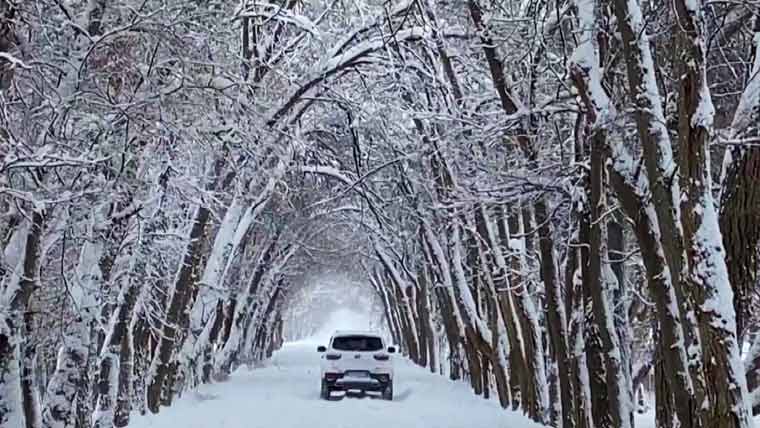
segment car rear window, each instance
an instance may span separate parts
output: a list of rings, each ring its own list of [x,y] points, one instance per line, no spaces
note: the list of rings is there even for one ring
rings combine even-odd
[[[336,350],[345,351],[364,351],[369,352],[382,350],[383,348],[382,340],[378,337],[353,335],[354,336],[341,336],[333,338],[332,348]]]

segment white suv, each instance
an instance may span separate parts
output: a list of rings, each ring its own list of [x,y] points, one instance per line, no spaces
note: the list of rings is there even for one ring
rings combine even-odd
[[[395,353],[395,347],[386,347],[381,335],[369,332],[361,332],[339,331],[333,334],[328,347],[318,346],[318,352],[322,353],[321,370],[321,398],[329,400],[331,391],[342,391],[355,390],[381,392],[383,399],[393,400],[393,362],[390,354]]]

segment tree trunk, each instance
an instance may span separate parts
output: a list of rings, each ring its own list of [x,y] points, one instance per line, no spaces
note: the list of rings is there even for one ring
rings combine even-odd
[[[458,308],[454,303],[451,290],[452,285],[451,275],[446,261],[440,259],[443,255],[442,250],[435,236],[430,229],[429,225],[423,221],[421,226],[423,241],[423,250],[426,258],[436,269],[440,284],[434,287],[444,325],[449,347],[449,359],[450,367],[449,376],[451,380],[457,380],[462,378],[462,368],[463,358],[462,353],[464,337],[464,328]]]
[[[755,220],[760,212],[760,149],[755,146],[746,147],[734,146],[726,149],[720,203],[720,224],[725,250],[729,277],[734,293],[734,304],[737,321],[737,337],[741,345],[749,314],[752,290],[756,285],[758,264],[756,251],[760,240],[760,228]],[[753,48],[754,63],[750,72],[750,78],[740,99],[731,124],[731,137],[753,140],[760,137],[760,95],[760,18],[755,14],[753,29],[755,42]]]
[[[209,208],[202,206],[197,207],[187,245],[174,285],[174,291],[171,296],[161,337],[158,345],[157,356],[152,365],[151,370],[154,374],[149,384],[147,393],[148,407],[152,413],[158,413],[164,385],[164,381],[171,371],[171,359],[176,346],[175,340],[181,334],[178,330],[181,313],[186,310],[195,286],[195,278],[193,274],[197,269],[200,258],[199,250],[202,244],[202,236],[210,215]]]
[[[519,282],[520,259],[515,251],[509,258],[509,265],[505,262],[497,276],[500,284],[496,286],[501,314],[504,321],[509,343],[509,362],[510,372],[509,381],[512,400],[512,409],[515,410],[520,407],[522,400],[521,386],[525,382],[524,378],[529,376],[528,368],[525,356],[523,342],[523,330],[519,320],[515,303],[515,291],[513,286]],[[509,244],[508,215],[505,208],[501,206],[497,223],[498,227],[499,244],[494,244],[492,248],[512,249]]]
[[[607,230],[606,221],[603,217],[606,211],[605,182],[605,157],[603,153],[606,136],[605,132],[598,129],[591,134],[591,151],[590,196],[589,200],[591,217],[589,240],[590,248],[589,252],[590,260],[588,291],[591,299],[595,329],[598,333],[602,344],[602,358],[604,366],[608,407],[604,412],[609,416],[595,415],[596,427],[630,427],[632,416],[630,393],[630,387],[627,383],[622,360],[619,339],[615,329],[613,291],[614,274],[606,260],[608,256],[607,245]]]
[[[16,21],[15,17],[16,11],[15,5],[11,2],[7,0],[0,0],[0,53],[11,53],[15,48],[16,42],[14,25]],[[4,91],[10,88],[13,78],[15,68],[13,64],[10,60],[4,58],[0,58],[0,91]],[[3,139],[6,137],[1,134],[5,131],[0,129],[0,138]],[[2,279],[2,275],[0,275],[0,282]]]
[[[34,207],[31,213],[31,222],[28,226],[17,228],[14,234],[19,233],[18,239],[23,239],[18,263],[14,271],[7,274],[3,293],[8,306],[0,308],[0,346],[0,397],[9,397],[8,399],[0,400],[0,425],[26,427],[40,424],[35,411],[29,408],[36,404],[34,394],[31,387],[31,379],[24,379],[29,366],[29,358],[33,356],[26,352],[27,334],[27,321],[26,316],[33,291],[38,285],[40,267],[42,258],[41,243],[45,225],[45,208]],[[11,397],[18,397],[15,401]]]
[[[760,334],[756,334],[746,358],[745,363],[745,371],[747,375],[748,389],[750,396],[750,403],[754,415],[760,414]]]
[[[40,400],[38,391],[35,385],[35,381],[37,378],[36,368],[37,362],[37,345],[29,340],[33,335],[34,329],[33,322],[33,316],[30,310],[23,314],[25,335],[24,336],[26,340],[21,345],[22,352],[21,369],[21,386],[26,424],[26,428],[41,428]],[[37,271],[34,278],[39,278],[39,266]]]
[[[556,405],[561,406],[562,428],[571,428],[575,426],[574,421],[575,410],[573,405],[577,402],[574,397],[570,379],[570,370],[568,346],[568,332],[565,307],[560,282],[558,277],[551,220],[547,214],[546,201],[541,197],[535,204],[536,221],[539,225],[539,245],[541,256],[541,271],[545,289],[547,304],[547,329],[550,337],[552,356],[557,365],[560,401]]]
[[[657,382],[656,394],[658,402],[664,406],[674,403],[678,405],[668,407],[671,413],[658,411],[657,423],[659,427],[669,427],[675,415],[683,426],[691,426],[698,423],[698,404],[694,395],[688,366],[684,335],[675,291],[670,280],[669,269],[659,239],[659,230],[653,207],[646,195],[638,194],[635,188],[623,177],[611,170],[611,180],[624,210],[627,216],[634,220],[634,228],[644,264],[648,286],[654,298],[659,329],[657,348],[662,360],[662,370],[658,373],[667,379],[667,385]],[[673,397],[658,396],[664,392],[673,393]]]
[[[568,250],[569,251],[566,263],[566,291],[568,289],[570,314],[568,324],[569,333],[570,371],[571,383],[576,401],[574,419],[576,428],[593,428],[592,411],[592,401],[590,383],[590,377],[587,358],[585,353],[586,345],[584,334],[586,329],[585,322],[585,303],[584,288],[582,277],[584,259],[587,260],[582,253],[585,251],[579,245],[580,238],[576,234],[574,242]],[[583,224],[582,220],[577,223]]]
[[[681,216],[687,260],[684,282],[690,291],[696,306],[702,350],[703,379],[707,403],[700,408],[703,425],[716,428],[728,427],[745,428],[752,424],[747,403],[746,379],[743,373],[733,306],[723,302],[733,302],[733,294],[730,284],[711,186],[709,142],[714,111],[710,97],[706,73],[706,51],[701,1],[676,0],[674,4],[678,21],[678,44],[684,70],[680,73],[679,92],[679,114],[680,182],[685,197],[681,198]]]
[[[118,384],[113,423],[115,427],[120,428],[126,427],[129,423],[129,419],[132,408],[132,383],[133,385],[132,377],[134,369],[134,357],[133,332],[132,321],[129,326],[127,332],[122,337],[119,357],[120,361],[119,363]]]
[[[280,237],[279,230],[273,238],[262,249],[251,277],[232,310],[221,349],[215,357],[215,371],[222,376],[229,375],[236,360],[240,347],[243,343],[249,321],[254,314],[255,305],[260,289],[265,285],[266,277],[271,268]]]
[[[212,322],[209,321],[211,324],[208,343],[211,345],[217,343],[218,339],[221,335],[225,321],[225,305],[222,299],[218,300]],[[203,351],[202,357],[201,380],[204,383],[208,383],[212,381],[213,359],[213,351],[211,346],[207,346]]]
[[[494,335],[491,342],[492,354],[492,364],[500,403],[504,408],[508,408],[513,397],[509,382],[511,378],[519,379],[518,374],[527,369],[521,345],[522,328],[517,320],[513,302],[514,296],[508,281],[509,269],[502,246],[508,239],[503,222],[499,221],[495,228],[488,209],[484,206],[480,206],[475,213],[477,228],[482,248],[479,253],[484,265],[489,268],[485,270],[484,277],[487,294],[487,304],[489,316],[489,326]],[[510,366],[513,357],[515,366]],[[513,372],[508,375],[508,369]]]
[[[424,362],[423,366],[433,369],[436,363],[435,358],[433,332],[431,321],[431,314],[429,298],[430,289],[427,269],[423,262],[418,268],[417,281],[418,286],[417,297],[417,311],[419,315],[420,346],[421,358]]]
[[[532,419],[538,422],[543,422],[544,413],[548,408],[548,385],[544,361],[544,355],[536,309],[530,294],[528,277],[519,273],[528,271],[527,260],[528,237],[514,238],[511,237],[524,235],[525,230],[521,221],[521,214],[515,214],[509,217],[508,226],[509,241],[512,254],[512,268],[510,278],[510,288],[515,291],[514,303],[518,321],[522,332],[522,342],[519,349],[522,349],[527,370],[521,378],[521,390],[522,408]]]
[[[732,155],[734,159],[728,171],[721,196],[720,215],[720,227],[723,243],[726,250],[726,261],[730,283],[734,292],[734,306],[736,314],[737,337],[742,340],[750,311],[752,291],[757,283],[757,250],[760,239],[760,224],[757,220],[760,209],[760,147],[750,147],[743,150],[738,150]]]
[[[130,327],[135,316],[135,309],[138,299],[144,288],[144,281],[132,276],[137,270],[139,254],[136,247],[146,245],[136,237],[118,240],[120,244],[125,240],[127,245],[117,245],[123,253],[122,257],[128,261],[128,272],[121,277],[118,287],[119,294],[103,335],[103,343],[98,353],[96,385],[93,392],[95,405],[91,419],[93,428],[102,428],[114,426],[126,426],[131,408],[129,404],[131,400],[133,360],[132,348],[133,332]],[[100,261],[117,257],[115,250],[108,250],[101,256]],[[117,414],[120,399],[127,408]],[[108,260],[108,266],[108,277],[115,260]],[[121,229],[126,231],[127,224]],[[108,247],[114,247],[107,242]],[[129,342],[128,348],[124,342]],[[107,282],[106,277],[102,282]]]
[[[82,376],[86,369],[87,348],[76,335],[65,338],[65,343],[59,350],[55,372],[48,383],[46,391],[45,401],[42,411],[42,426],[46,428],[76,428],[76,411],[74,404],[87,399],[81,395],[80,386],[83,380]]]

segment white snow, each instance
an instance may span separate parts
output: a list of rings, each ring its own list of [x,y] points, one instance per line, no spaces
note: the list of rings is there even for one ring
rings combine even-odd
[[[636,428],[656,428],[655,419],[654,408],[648,412],[641,414],[635,414],[634,419]],[[755,426],[760,426],[760,416],[756,416],[754,419]]]
[[[389,402],[370,396],[341,396],[338,392],[330,402],[319,399],[319,355],[312,343],[289,343],[261,368],[251,370],[241,369],[234,373],[227,382],[203,386],[187,395],[157,415],[134,415],[129,428],[320,428],[405,428],[543,428],[519,413],[503,410],[495,400],[486,400],[473,394],[464,382],[454,382],[416,366],[400,357],[395,357],[395,401]]]
[[[736,137],[746,131],[746,128],[752,125],[755,112],[760,104],[760,31],[754,35],[755,53],[755,58],[750,78],[744,91],[741,96],[739,104],[735,112],[733,121],[731,125],[732,137]]]

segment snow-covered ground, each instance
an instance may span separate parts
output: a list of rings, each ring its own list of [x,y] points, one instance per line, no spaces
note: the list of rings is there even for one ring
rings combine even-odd
[[[400,358],[396,360],[395,400],[390,403],[373,397],[336,396],[332,401],[319,400],[319,357],[314,344],[310,342],[286,344],[263,368],[237,370],[227,382],[204,386],[187,394],[173,405],[157,415],[134,415],[129,428],[383,428],[542,428],[520,414],[501,409],[497,402],[485,400],[472,394],[471,389],[463,382],[453,382],[444,377],[432,374]]]
[[[655,421],[655,417],[654,410],[650,410],[648,413],[635,415],[635,428],[656,428]],[[754,428],[760,428],[760,415],[754,418]]]

